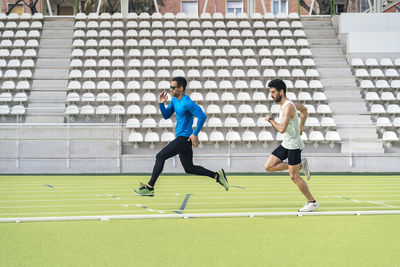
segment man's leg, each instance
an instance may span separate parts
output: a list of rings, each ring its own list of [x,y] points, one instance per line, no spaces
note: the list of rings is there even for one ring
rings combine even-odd
[[[183,151],[179,153],[180,160],[184,169],[187,174],[193,174],[203,176],[207,176],[211,178],[216,179],[217,177],[217,173],[204,168],[204,167],[196,165],[193,164],[193,151],[191,147],[191,142],[187,142],[190,143],[190,147],[188,147]]]
[[[279,158],[272,154],[268,157],[268,158],[264,165],[265,170],[269,172],[274,172],[286,170],[288,169],[288,163],[286,162],[282,162]]]
[[[186,149],[179,153],[179,156],[183,167],[186,173],[204,176],[208,176],[208,177],[216,179],[216,183],[217,182],[222,185],[225,189],[227,192],[229,189],[229,184],[224,171],[223,169],[218,170],[218,172],[213,172],[201,166],[195,165],[193,163],[193,151],[191,145],[191,141],[190,144]]]
[[[271,153],[264,165],[265,170],[269,172],[274,172],[278,171],[287,170],[288,168],[288,163],[282,161],[285,160],[288,156],[288,150],[284,148],[280,145]]]
[[[295,184],[296,184],[299,189],[307,199],[310,202],[316,201],[315,200],[311,193],[307,184],[301,177],[299,173],[300,172],[301,164],[302,163],[295,165],[288,165],[289,173],[290,177]]]
[[[165,161],[170,158],[176,155],[181,151],[181,147],[182,137],[177,137],[161,150],[156,156],[156,161],[153,170],[151,178],[147,185],[151,188],[153,188],[157,180],[163,169]]]

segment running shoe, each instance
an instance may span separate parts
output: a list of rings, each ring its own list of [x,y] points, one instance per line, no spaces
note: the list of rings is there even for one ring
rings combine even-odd
[[[150,197],[154,196],[154,189],[151,189],[146,185],[142,183],[139,184],[141,185],[137,188],[134,188],[133,191],[135,194],[142,196],[152,196]]]
[[[224,171],[225,170],[221,169],[217,171],[218,174],[217,179],[216,181],[224,187],[227,192],[229,189],[229,184]]]
[[[317,201],[313,202],[307,202],[304,207],[301,208],[297,211],[302,212],[310,212],[318,208],[319,206],[319,205]]]
[[[301,172],[303,172],[307,179],[308,180],[309,180],[311,176],[309,166],[308,161],[305,157],[303,160],[302,158],[301,165]]]

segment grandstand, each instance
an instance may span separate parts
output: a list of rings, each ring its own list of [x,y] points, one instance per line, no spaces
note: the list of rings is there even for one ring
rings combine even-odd
[[[174,138],[174,120],[163,120],[156,103],[157,95],[169,87],[169,80],[174,76],[185,76],[189,82],[187,94],[202,107],[208,117],[205,126],[199,136],[201,144],[196,153],[196,161],[215,168],[223,166],[228,172],[262,172],[264,162],[268,154],[280,141],[281,136],[263,118],[269,113],[275,115],[280,111],[268,94],[268,81],[276,77],[284,79],[288,87],[288,98],[304,104],[308,109],[309,117],[302,137],[306,144],[304,155],[309,158],[313,171],[328,171],[371,172],[399,170],[399,89],[400,55],[398,39],[392,32],[399,32],[399,14],[361,14],[366,21],[378,16],[382,26],[374,29],[394,43],[385,47],[370,44],[369,48],[354,42],[354,38],[367,38],[371,28],[362,23],[356,23],[353,14],[343,14],[338,18],[300,18],[297,13],[281,14],[238,14],[204,13],[200,16],[166,13],[141,14],[129,13],[125,18],[121,13],[79,14],[72,18],[43,17],[40,13],[30,16],[25,13],[20,16],[13,14],[0,16],[0,83],[1,149],[0,166],[4,173],[112,173],[150,172],[157,150]],[[174,157],[165,167],[165,172],[182,172]],[[391,21],[389,30],[386,19]]]

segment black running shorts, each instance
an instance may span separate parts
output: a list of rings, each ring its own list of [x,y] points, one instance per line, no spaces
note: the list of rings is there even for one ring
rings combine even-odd
[[[287,149],[280,145],[270,154],[272,154],[279,158],[282,161],[288,158],[288,164],[291,165],[296,165],[301,163],[301,149]]]

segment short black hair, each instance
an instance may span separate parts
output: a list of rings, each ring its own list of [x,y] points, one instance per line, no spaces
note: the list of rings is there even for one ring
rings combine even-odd
[[[174,81],[178,82],[177,83],[177,86],[178,88],[182,86],[185,91],[187,84],[187,83],[186,79],[183,77],[175,77],[171,80]]]
[[[271,88],[275,88],[279,91],[278,92],[282,90],[284,91],[284,95],[286,95],[286,89],[287,89],[286,85],[284,81],[280,79],[275,79],[271,80],[268,84],[268,87]]]

